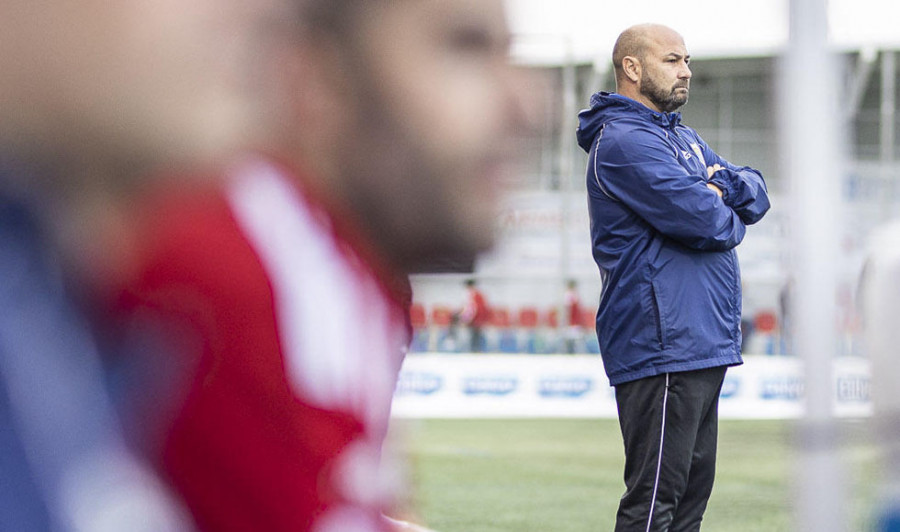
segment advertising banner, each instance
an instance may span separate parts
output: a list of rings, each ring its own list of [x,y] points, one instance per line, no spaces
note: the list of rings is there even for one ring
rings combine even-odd
[[[393,403],[393,416],[400,418],[500,418],[533,417],[613,418],[617,415],[614,391],[609,385],[599,356],[583,355],[509,355],[418,354],[408,356],[401,372]],[[789,357],[746,356],[744,365],[729,369],[720,395],[720,417],[727,419],[791,419],[802,415],[805,390],[801,360]],[[833,398],[836,415],[843,417],[865,417],[871,415],[869,388],[870,375],[868,360],[856,357],[843,357],[835,360],[833,366]]]

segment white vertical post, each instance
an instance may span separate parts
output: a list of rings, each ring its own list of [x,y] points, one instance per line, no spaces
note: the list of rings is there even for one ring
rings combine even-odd
[[[836,324],[836,279],[840,223],[839,185],[842,145],[839,141],[840,114],[836,113],[838,79],[835,62],[827,47],[827,17],[825,0],[790,0],[790,38],[788,50],[782,65],[780,90],[783,166],[790,185],[790,223],[792,251],[791,277],[793,281],[792,314],[794,346],[805,363],[805,417],[798,427],[797,514],[797,531],[842,532],[846,530],[841,470],[837,448],[837,429],[833,417],[834,386],[832,379],[832,367],[837,345]]]
[[[895,53],[890,50],[884,50],[882,54],[881,67],[881,94],[880,117],[880,157],[882,165],[886,166],[893,162],[894,156],[895,132],[895,115],[896,103],[895,78],[896,74]]]
[[[563,69],[563,103],[560,178],[558,191],[560,204],[560,231],[559,236],[560,246],[559,280],[555,285],[558,294],[563,294],[562,289],[571,273],[571,266],[569,230],[569,197],[572,190],[575,168],[573,155],[576,144],[576,119],[578,107],[577,96],[577,74],[571,37],[566,37],[564,42],[565,54]],[[565,300],[558,295],[557,314],[557,328],[558,338],[564,338],[566,329]],[[562,341],[557,345],[563,345]]]
[[[734,149],[734,80],[730,77],[724,77],[719,79],[717,83],[718,99],[718,116],[717,141],[716,145],[718,153],[729,160],[734,160],[735,156]]]
[[[885,193],[881,193],[881,215],[885,218],[891,216],[894,197],[894,187],[892,181],[892,169],[895,153],[894,147],[895,143],[896,75],[896,69],[895,52],[890,50],[883,50],[881,60],[881,85],[880,90],[881,94],[880,111],[880,161],[879,174]],[[888,189],[892,193],[887,193]]]

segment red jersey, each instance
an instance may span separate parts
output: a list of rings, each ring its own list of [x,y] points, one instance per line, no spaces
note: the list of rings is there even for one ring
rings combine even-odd
[[[570,327],[580,327],[582,316],[581,318],[582,313],[579,296],[575,290],[569,290],[565,293],[565,299],[567,323]]]
[[[484,327],[488,322],[490,312],[483,294],[478,290],[473,288],[468,291],[467,302],[461,314],[463,322],[475,327]]]
[[[170,331],[187,331],[174,342],[186,368],[196,368],[182,402],[167,426],[159,461],[163,473],[182,496],[201,530],[348,532],[385,530],[380,513],[393,500],[379,479],[380,447],[387,428],[391,400],[407,339],[405,299],[398,296],[390,275],[383,275],[374,256],[336,214],[318,201],[281,167],[256,160],[234,169],[224,184],[211,191],[179,192],[148,209],[153,217],[144,227],[139,273],[121,300],[128,314],[166,324]]]

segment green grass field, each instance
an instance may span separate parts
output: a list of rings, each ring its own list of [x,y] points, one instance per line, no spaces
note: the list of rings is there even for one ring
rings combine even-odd
[[[405,435],[411,454],[414,505],[425,523],[440,532],[579,532],[612,530],[617,502],[624,488],[622,481],[623,453],[616,420],[429,420],[406,422]],[[791,425],[780,421],[722,421],[720,431],[717,482],[703,523],[704,532],[794,532],[792,512],[794,453],[791,447]],[[843,432],[851,435],[841,447],[851,485],[846,512],[852,517],[852,531],[868,530],[874,495],[875,451],[866,441],[862,423],[846,425]]]

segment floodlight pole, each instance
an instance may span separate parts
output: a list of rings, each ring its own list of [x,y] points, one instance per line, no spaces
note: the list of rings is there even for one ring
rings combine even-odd
[[[794,345],[804,362],[805,382],[805,415],[798,428],[797,498],[796,531],[840,532],[847,531],[841,469],[838,451],[838,433],[833,414],[834,401],[833,362],[836,355],[836,278],[840,229],[839,184],[843,144],[839,142],[840,112],[837,97],[838,80],[836,63],[827,45],[827,13],[825,0],[790,0],[790,39],[780,78],[780,110],[784,169],[790,185],[791,277],[793,284],[791,315]]]
[[[891,164],[894,158],[895,130],[896,88],[895,82],[896,70],[895,52],[891,50],[883,50],[882,55],[881,68],[882,72],[881,89],[880,120],[880,160],[883,166]]]
[[[570,197],[574,187],[575,169],[573,149],[576,145],[576,131],[577,123],[574,122],[578,112],[577,91],[577,76],[572,39],[567,35],[564,39],[565,52],[562,70],[563,109],[561,134],[562,138],[560,160],[560,178],[558,191],[560,206],[559,240],[560,244],[559,280],[555,287],[560,293],[571,275],[571,253],[570,230],[571,222]],[[563,346],[568,327],[566,320],[566,301],[560,297],[557,307],[557,332],[563,340],[557,344]]]

